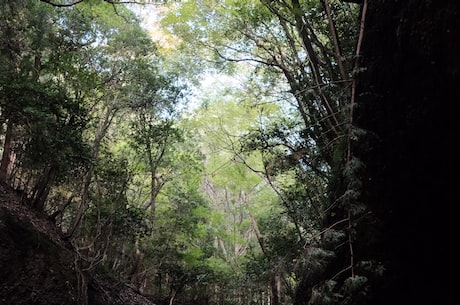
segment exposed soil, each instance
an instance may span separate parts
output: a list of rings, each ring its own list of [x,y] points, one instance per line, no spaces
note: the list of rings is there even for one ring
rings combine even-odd
[[[142,305],[150,305],[154,303],[124,284],[105,275],[93,271],[86,271],[81,267],[82,261],[70,243],[64,240],[59,231],[47,217],[23,204],[21,194],[4,185],[0,185],[0,305],[63,305],[83,304],[98,305],[127,305],[131,304]]]

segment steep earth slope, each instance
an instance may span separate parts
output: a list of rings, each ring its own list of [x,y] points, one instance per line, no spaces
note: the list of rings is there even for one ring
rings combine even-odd
[[[84,261],[74,250],[71,244],[63,240],[53,223],[46,219],[46,215],[42,215],[22,204],[21,195],[5,185],[0,185],[0,305],[63,305],[83,304],[98,305],[127,305],[131,304],[142,305],[153,305],[151,301],[137,293],[122,283],[94,271],[85,271]]]

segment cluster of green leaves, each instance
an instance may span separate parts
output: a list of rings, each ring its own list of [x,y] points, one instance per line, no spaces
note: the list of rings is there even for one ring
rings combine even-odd
[[[260,249],[250,254],[265,262],[260,270],[266,277],[259,282],[262,288],[271,285],[272,303],[280,304],[276,294],[287,294],[295,304],[331,302],[348,303],[348,298],[342,292],[348,285],[347,277],[355,278],[355,262],[341,259],[353,257],[352,248],[355,234],[353,228],[365,211],[363,205],[356,202],[359,186],[355,165],[360,163],[349,155],[347,147],[352,139],[350,109],[353,105],[351,95],[355,47],[357,38],[359,6],[339,1],[253,1],[229,0],[189,2],[176,6],[163,20],[164,27],[181,39],[180,51],[192,58],[215,63],[213,68],[244,76],[245,82],[240,88],[241,94],[228,92],[226,98],[216,97],[214,102],[223,111],[229,94],[243,108],[248,105],[247,112],[259,111],[249,124],[241,124],[233,111],[227,115],[240,127],[236,133],[226,127],[225,121],[220,115],[206,134],[217,135],[210,152],[220,150],[216,165],[210,164],[215,171],[223,174],[229,170],[243,172],[241,164],[260,176],[277,194],[278,204],[273,215],[261,213],[257,215]],[[286,278],[282,293],[268,282],[279,276]],[[215,194],[222,192],[228,197],[228,189],[234,182],[220,190],[213,180]],[[247,265],[253,279],[255,266],[252,262]],[[259,163],[249,159],[258,151]],[[336,282],[333,286],[326,286],[328,278]],[[238,183],[237,189],[244,189],[243,183]],[[311,287],[320,287],[313,294]],[[240,166],[232,166],[232,162],[237,162]]]
[[[0,77],[0,103],[3,150],[2,169],[5,182],[23,190],[38,209],[47,211],[73,242],[89,269],[101,265],[107,270],[136,285],[141,282],[152,281],[145,291],[168,297],[171,290],[183,290],[186,285],[210,274],[205,258],[211,254],[203,254],[210,238],[206,231],[206,202],[199,193],[202,164],[200,152],[194,148],[191,138],[178,124],[175,107],[184,97],[184,87],[177,74],[161,68],[163,61],[154,44],[131,11],[122,6],[114,7],[103,1],[88,1],[71,7],[59,8],[35,1],[1,1],[0,41],[1,45],[0,64],[4,72]],[[158,282],[151,280],[162,274],[162,280]]]
[[[360,162],[346,157],[349,135],[351,86],[357,7],[338,0],[274,1],[213,0],[172,3],[161,23],[174,42],[167,48],[159,48],[141,27],[138,18],[123,5],[112,6],[106,1],[87,1],[67,7],[51,6],[44,1],[0,1],[0,66],[5,72],[0,77],[0,120],[4,145],[0,179],[24,190],[37,208],[50,212],[92,267],[100,264],[144,292],[172,302],[178,298],[217,304],[264,304],[268,295],[272,304],[352,304],[366,293],[365,261],[350,266],[342,258],[351,258],[346,246],[352,246],[354,222],[366,211],[356,200],[360,185],[355,175]],[[213,92],[201,96],[203,106],[185,119],[176,111],[187,96],[185,84],[196,84],[205,75],[216,71],[228,73],[243,81],[235,88],[212,86]]]

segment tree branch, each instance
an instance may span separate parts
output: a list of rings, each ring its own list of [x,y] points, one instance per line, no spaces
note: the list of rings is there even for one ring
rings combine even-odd
[[[40,1],[53,6],[56,7],[70,7],[76,5],[85,1],[86,0],[40,0]],[[123,4],[138,4],[142,5],[149,4],[157,4],[157,1],[152,0],[138,1],[132,1],[112,0],[104,0],[104,2],[114,5]]]
[[[68,7],[73,6],[84,1],[85,0],[64,1],[66,2],[62,3],[62,1],[56,0],[57,1],[49,0],[40,0],[40,1],[51,5],[57,7]]]

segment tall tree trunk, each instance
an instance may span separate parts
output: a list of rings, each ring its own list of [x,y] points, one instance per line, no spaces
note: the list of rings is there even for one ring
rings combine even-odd
[[[74,234],[81,222],[83,218],[83,216],[87,208],[87,202],[89,194],[89,190],[94,170],[94,166],[92,165],[91,164],[90,168],[85,176],[83,185],[83,189],[82,193],[81,200],[77,213],[74,217],[72,223],[66,233],[67,237],[69,238],[73,237]]]
[[[143,273],[146,242],[145,241],[141,241],[139,237],[137,237],[135,243],[135,255],[134,262],[128,275],[130,281],[135,287],[139,289],[141,286],[144,279]]]
[[[280,305],[280,292],[278,284],[279,284],[278,279],[277,281],[278,276],[276,270],[270,270],[270,278],[269,282],[270,286],[270,295],[271,305]],[[260,231],[256,220],[254,216],[249,211],[249,216],[251,220],[256,236],[262,251],[265,256],[269,255],[268,254],[268,250],[267,250],[263,236]]]
[[[32,202],[32,206],[36,209],[40,211],[44,209],[45,202],[48,196],[52,183],[54,179],[55,172],[53,168],[48,165],[44,170],[44,171],[36,185],[32,197],[33,201]]]
[[[92,150],[92,156],[93,160],[97,160],[99,157],[100,147],[110,125],[119,109],[107,102],[104,114],[100,116],[96,135],[93,143]],[[78,209],[77,213],[72,222],[66,234],[68,237],[72,237],[80,224],[87,209],[90,187],[93,176],[95,169],[95,165],[91,165],[83,180],[83,186],[80,205]],[[115,97],[115,101],[117,100]]]
[[[7,123],[3,148],[3,152],[0,167],[0,182],[5,182],[6,184],[8,177],[8,170],[10,166],[11,162],[12,144],[13,124],[10,120]]]
[[[326,118],[332,122],[331,125],[334,126],[340,126],[340,123],[337,117],[338,113],[337,107],[334,101],[332,101],[330,97],[326,95],[322,88],[324,87],[324,83],[323,79],[321,75],[319,61],[318,57],[314,50],[308,31],[308,27],[299,1],[297,0],[292,0],[292,12],[294,16],[295,20],[295,25],[299,35],[302,40],[303,45],[305,50],[307,54],[311,69],[316,85],[315,90],[317,94],[321,99],[327,112]]]

